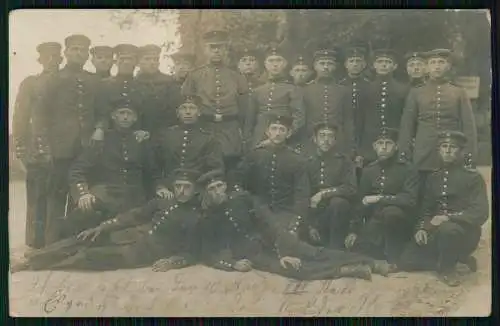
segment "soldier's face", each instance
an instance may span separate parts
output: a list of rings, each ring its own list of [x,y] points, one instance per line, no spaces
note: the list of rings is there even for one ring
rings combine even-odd
[[[209,202],[216,205],[220,204],[226,200],[227,198],[226,192],[227,188],[227,183],[226,183],[222,181],[216,181],[209,184],[206,189],[206,195],[208,196]]]
[[[84,65],[87,61],[89,57],[89,47],[82,45],[72,45],[68,47],[67,47],[64,52],[67,62],[71,64]]]
[[[307,65],[295,65],[290,72],[290,75],[293,79],[295,85],[304,85],[309,79],[312,73],[312,72]]]
[[[336,137],[334,131],[330,129],[319,129],[314,137],[314,141],[318,147],[322,152],[327,152],[334,146],[336,141]]]
[[[121,128],[130,128],[137,120],[137,115],[135,111],[126,108],[122,108],[114,111],[112,115],[112,119],[117,126]]]
[[[200,111],[198,106],[192,103],[185,103],[178,108],[178,116],[179,120],[183,122],[185,124],[192,124],[197,122],[200,114]]]
[[[223,61],[227,53],[227,51],[226,44],[222,43],[208,43],[210,44],[206,44],[206,55],[210,61],[210,62],[219,63]]]
[[[391,73],[397,68],[397,64],[394,62],[392,58],[386,57],[379,57],[374,61],[373,65],[375,70],[377,74],[382,76],[387,75]]]
[[[241,73],[246,75],[253,74],[257,73],[259,66],[258,62],[254,56],[243,56],[239,61],[238,68],[240,72]]]
[[[191,71],[192,71],[194,67],[192,63],[188,61],[184,60],[177,62],[174,67],[174,72],[175,76],[182,79],[186,78],[187,74]]]
[[[347,58],[344,65],[348,73],[352,75],[358,75],[365,69],[366,65],[366,60],[362,57],[351,57]]]
[[[287,64],[287,63],[286,59],[281,56],[275,55],[271,55],[273,56],[268,56],[265,61],[265,67],[269,74],[275,76],[282,74]]]
[[[397,145],[396,144],[393,140],[389,139],[381,138],[383,139],[378,139],[374,144],[373,146],[379,160],[384,160],[389,158],[393,156],[397,149]]]
[[[133,74],[134,71],[137,65],[137,58],[135,55],[121,54],[117,56],[117,62],[116,62],[119,74],[124,74],[129,75]]]
[[[410,78],[422,78],[426,73],[426,65],[425,61],[417,59],[413,60],[410,60],[407,64],[407,72]]]
[[[457,145],[451,142],[445,142],[440,144],[439,148],[439,152],[442,159],[444,163],[452,163],[459,159],[461,152],[461,148]]]
[[[60,55],[55,54],[53,55],[46,55],[40,56],[39,60],[38,60],[40,64],[44,67],[45,70],[57,70],[59,67],[63,59]]]
[[[96,69],[97,72],[102,71],[109,71],[111,68],[114,62],[113,61],[113,57],[114,56],[110,55],[97,54],[92,57],[92,63]]]
[[[290,133],[287,127],[281,124],[273,123],[271,123],[266,131],[266,136],[267,136],[269,140],[275,144],[280,144],[284,142],[286,140]]]
[[[437,57],[439,58],[430,58],[428,61],[429,77],[433,79],[440,78],[444,76],[450,69],[451,65],[447,59]]]
[[[174,191],[174,195],[177,201],[182,202],[180,203],[186,202],[193,198],[193,197],[195,193],[195,187],[193,183],[189,181],[185,180],[176,180],[173,185]]]
[[[142,72],[149,73],[154,73],[158,71],[159,70],[160,60],[159,55],[153,54],[148,54],[141,56],[139,60],[139,67]]]
[[[333,73],[335,71],[336,65],[335,61],[330,59],[317,59],[314,64],[314,68],[316,72],[318,77],[330,77]]]

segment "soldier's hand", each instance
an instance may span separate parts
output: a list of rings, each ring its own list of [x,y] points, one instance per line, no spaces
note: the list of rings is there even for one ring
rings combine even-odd
[[[375,195],[371,195],[369,196],[365,196],[362,201],[363,205],[368,205],[377,203],[381,198],[381,196]]]
[[[96,238],[100,235],[102,231],[102,227],[100,226],[94,228],[83,231],[77,235],[77,239],[80,240],[84,241],[89,239],[92,242],[94,242]]]
[[[353,246],[357,239],[357,235],[354,233],[349,233],[345,240],[345,248],[349,249]]]
[[[135,137],[138,142],[143,142],[141,141],[148,140],[150,137],[150,133],[146,131],[142,130],[138,130],[134,132]]]
[[[159,188],[156,193],[160,198],[168,199],[170,200],[174,198],[174,196],[173,192],[172,192],[166,188]]]
[[[309,230],[309,236],[311,240],[317,243],[321,241],[320,235],[317,229],[312,227],[310,227]]]
[[[165,272],[171,270],[172,268],[181,266],[186,264],[186,262],[184,258],[180,256],[173,256],[171,257],[157,260],[153,265],[151,269],[155,272]]]
[[[297,257],[285,256],[280,259],[280,264],[283,268],[288,269],[289,266],[296,270],[299,270],[301,266],[301,260],[298,258]]]
[[[445,222],[449,220],[449,217],[446,215],[436,215],[438,216],[434,216],[430,222],[430,224],[434,226],[438,226]]]
[[[323,197],[323,192],[321,191],[311,197],[310,202],[310,207],[313,208],[317,208],[318,205],[321,201]]]
[[[362,156],[356,156],[354,160],[354,161],[356,167],[361,168],[363,167],[363,160],[364,160]]]
[[[89,193],[80,197],[79,201],[78,202],[78,207],[83,210],[86,211],[88,211],[92,209],[93,204],[94,204],[96,199],[95,196]]]
[[[104,140],[104,133],[103,129],[99,128],[97,128],[92,135],[90,141],[91,145],[95,144],[95,142],[102,141]]]
[[[233,266],[233,269],[240,272],[247,272],[251,270],[252,270],[252,264],[250,260],[246,259],[240,259],[242,260],[238,260]]]
[[[415,236],[415,240],[418,245],[426,245],[428,240],[427,231],[423,230],[420,230],[416,232]]]

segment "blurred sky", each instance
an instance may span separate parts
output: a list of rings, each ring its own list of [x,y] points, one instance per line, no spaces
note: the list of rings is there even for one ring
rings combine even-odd
[[[37,61],[38,55],[35,47],[42,42],[54,41],[59,42],[63,45],[65,37],[75,33],[87,35],[92,41],[92,45],[108,45],[112,46],[122,43],[131,43],[139,46],[151,43],[161,45],[167,42],[175,42],[174,48],[178,48],[180,41],[176,35],[177,25],[177,13],[173,11],[163,12],[160,17],[166,22],[157,24],[150,19],[144,18],[143,14],[152,12],[152,10],[142,10],[140,15],[134,14],[133,25],[121,29],[118,23],[113,21],[113,16],[121,21],[135,10],[107,10],[103,9],[83,10],[64,10],[60,9],[46,10],[34,9],[36,10],[19,10],[11,12],[9,19],[9,81],[9,107],[13,108],[18,88],[23,79],[30,75],[39,73],[41,68]],[[172,60],[164,55],[161,62],[160,69],[168,74],[172,65]],[[9,109],[9,132],[11,129],[13,109]],[[94,70],[91,64],[87,62],[85,69],[93,72]]]

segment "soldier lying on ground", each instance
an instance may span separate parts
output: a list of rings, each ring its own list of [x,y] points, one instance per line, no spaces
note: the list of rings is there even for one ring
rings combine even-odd
[[[113,103],[110,111],[113,127],[107,131],[107,137],[103,140],[102,147],[88,147],[71,166],[69,175],[72,198],[78,203],[78,208],[68,215],[60,219],[54,227],[54,238],[63,239],[77,234],[82,231],[95,226],[112,216],[130,209],[144,205],[146,201],[144,181],[144,176],[148,176],[158,184],[160,177],[160,173],[153,158],[153,152],[148,140],[138,141],[135,136],[133,126],[137,119],[136,109],[126,102],[120,101]]]
[[[346,247],[378,259],[385,259],[394,264],[401,254],[401,249],[411,238],[411,231],[415,224],[415,209],[419,184],[419,176],[415,169],[407,162],[398,160],[396,141],[398,136],[397,130],[385,128],[373,145],[378,159],[363,169],[358,194],[361,202],[357,208],[351,226],[351,232],[345,240]]]
[[[467,138],[463,133],[456,131],[445,131],[438,136],[440,145],[439,152],[442,164],[440,169],[432,173],[427,177],[422,205],[422,215],[415,234],[415,242],[409,243],[397,265],[401,270],[437,270],[440,280],[450,286],[456,286],[461,283],[455,271],[457,262],[463,262],[468,265],[471,271],[475,271],[477,267],[475,258],[470,255],[477,249],[481,234],[481,226],[487,221],[489,213],[485,181],[477,170],[468,169],[463,166],[463,152],[466,147]]]
[[[286,277],[303,280],[333,279],[343,277],[349,277],[371,279],[371,272],[387,275],[388,265],[384,262],[377,262],[367,256],[311,246],[299,240],[295,234],[283,233],[277,234],[266,219],[266,215],[259,214],[262,204],[252,198],[247,192],[239,191],[226,194],[227,184],[222,173],[219,170],[205,174],[200,180],[200,184],[205,185],[202,204],[205,210],[200,229],[204,233],[200,236],[202,240],[201,251],[202,260],[208,265],[221,270],[246,272],[253,268],[282,275]]]
[[[175,200],[159,199],[152,200],[146,205],[118,215],[114,218],[106,221],[95,227],[82,232],[78,236],[59,241],[46,248],[34,251],[25,256],[26,261],[15,264],[11,267],[12,272],[23,270],[112,270],[122,268],[135,268],[153,265],[153,271],[165,271],[169,269],[185,267],[194,262],[197,241],[196,236],[196,228],[199,218],[198,200],[195,194],[195,182],[199,172],[179,169],[175,173],[173,177],[173,187],[175,194]],[[114,231],[132,227],[139,229],[135,241],[124,245],[115,240]],[[139,232],[146,229],[145,225],[150,231]]]

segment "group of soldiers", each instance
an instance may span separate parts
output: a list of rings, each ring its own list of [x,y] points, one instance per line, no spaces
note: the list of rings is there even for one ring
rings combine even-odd
[[[71,35],[64,40],[66,64],[61,70],[61,45],[52,41],[38,46],[43,73],[26,78],[21,84],[15,108],[13,133],[18,157],[26,168],[27,207],[26,244],[34,249],[26,253],[25,260],[12,265],[12,271],[27,269],[109,269],[151,266],[158,272],[200,263],[224,270],[245,272],[255,268],[297,279],[323,279],[343,277],[371,278],[372,273],[386,274],[402,270],[435,270],[444,283],[454,287],[460,283],[455,267],[461,262],[474,272],[477,267],[473,256],[489,213],[485,181],[474,167],[477,154],[477,133],[470,102],[464,90],[447,77],[454,59],[451,50],[439,49],[405,56],[410,83],[401,83],[392,77],[400,58],[391,49],[378,49],[370,53],[358,44],[342,50],[322,49],[315,52],[310,63],[299,53],[295,62],[278,47],[271,46],[266,54],[248,48],[239,54],[238,72],[227,66],[228,33],[217,30],[204,33],[206,65],[194,68],[194,54],[180,52],[174,55],[175,69],[174,78],[159,71],[161,47],[150,45],[91,46],[91,41],[85,35]],[[96,74],[82,69],[90,54]],[[348,76],[339,79],[336,72],[339,64],[344,64]],[[364,73],[370,64],[376,75],[371,80]],[[117,67],[116,77],[109,74],[114,63]]]

